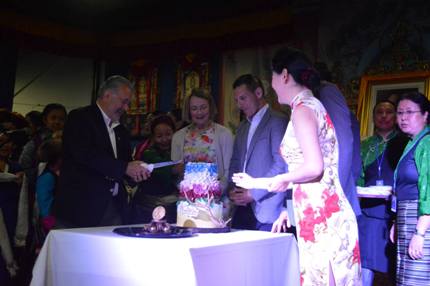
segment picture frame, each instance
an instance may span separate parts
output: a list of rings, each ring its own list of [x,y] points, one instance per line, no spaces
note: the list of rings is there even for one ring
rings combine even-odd
[[[394,74],[370,75],[365,75],[361,77],[358,99],[358,103],[357,116],[360,122],[360,135],[362,139],[366,138],[373,135],[373,109],[376,103],[382,100],[393,99],[395,102],[397,96],[409,91],[418,91],[424,94],[428,98],[430,98],[430,71],[413,71]]]

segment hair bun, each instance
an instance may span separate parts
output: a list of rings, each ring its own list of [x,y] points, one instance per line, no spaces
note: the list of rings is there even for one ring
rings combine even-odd
[[[300,78],[299,83],[302,84],[308,88],[313,90],[316,87],[320,84],[320,77],[319,72],[312,68],[307,68],[300,71]]]

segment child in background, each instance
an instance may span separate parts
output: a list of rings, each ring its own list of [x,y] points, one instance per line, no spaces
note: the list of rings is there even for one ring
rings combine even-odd
[[[153,209],[157,206],[163,206],[166,210],[166,218],[167,222],[172,223],[176,222],[176,211],[177,193],[176,182],[177,176],[172,166],[162,167],[163,168],[154,169],[149,179],[140,183],[133,199],[133,204],[132,223],[147,223],[151,221]],[[139,158],[134,159],[141,160],[147,163],[154,163],[170,161],[171,151],[171,142],[173,134],[175,130],[175,125],[170,116],[164,115],[160,115],[152,120],[150,126],[151,134],[150,138],[151,142],[149,149],[146,149]]]
[[[37,179],[36,186],[36,201],[39,214],[39,221],[42,227],[43,232],[46,233],[55,225],[55,217],[52,212],[52,207],[55,195],[61,163],[61,140],[56,139],[52,139],[42,143],[38,151],[39,158],[41,162],[46,162],[46,165]]]

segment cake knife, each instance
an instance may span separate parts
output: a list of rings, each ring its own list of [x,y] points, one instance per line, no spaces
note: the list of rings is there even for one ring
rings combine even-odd
[[[154,169],[169,166],[178,164],[182,162],[182,160],[178,160],[176,161],[169,161],[157,163],[150,163],[152,164],[145,163],[141,163],[141,166],[146,168],[148,171],[152,172],[153,170]]]

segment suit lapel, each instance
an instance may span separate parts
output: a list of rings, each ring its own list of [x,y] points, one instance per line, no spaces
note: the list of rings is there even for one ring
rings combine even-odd
[[[100,138],[104,145],[107,151],[108,149],[113,158],[114,157],[114,153],[113,149],[108,132],[103,116],[98,106],[97,105],[93,105],[93,109],[95,117],[96,126],[99,131],[100,131],[102,138]]]
[[[124,136],[125,136],[126,130],[123,125],[118,125],[118,126],[114,128],[115,136],[116,140],[117,154],[117,158],[120,159],[127,159],[128,161],[127,154],[127,148]]]
[[[256,129],[251,140],[247,153],[247,160],[246,164],[248,165],[249,158],[251,158],[252,154],[253,151],[257,141],[258,141],[260,135],[263,131],[266,125],[266,124],[270,118],[270,107],[265,113],[259,124]],[[249,128],[248,126],[248,130],[249,132]],[[246,142],[245,145],[246,147]]]
[[[244,164],[244,163],[246,159],[247,149],[247,139],[249,132],[250,127],[250,123],[245,119],[243,131],[243,136],[239,136],[239,137],[241,140],[239,146],[242,146],[242,148],[240,148],[240,162],[242,162],[241,166],[240,167],[242,171]]]

